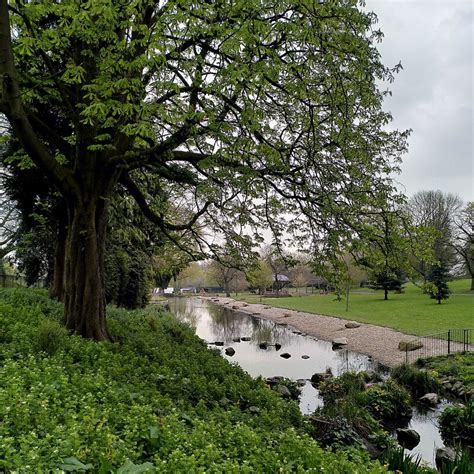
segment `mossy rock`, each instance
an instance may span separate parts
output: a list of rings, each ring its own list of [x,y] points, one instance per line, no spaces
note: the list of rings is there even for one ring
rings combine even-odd
[[[413,351],[419,349],[423,347],[423,343],[419,341],[400,341],[398,348],[399,350],[404,352],[407,351]]]

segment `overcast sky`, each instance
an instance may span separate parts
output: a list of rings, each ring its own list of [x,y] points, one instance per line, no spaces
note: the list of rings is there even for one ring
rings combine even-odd
[[[419,190],[437,189],[457,194],[465,201],[474,200],[473,96],[473,38],[474,24],[473,15],[474,5],[472,0],[366,0],[366,8],[376,13],[379,19],[379,26],[386,36],[379,47],[385,65],[392,66],[401,61],[403,68],[390,88],[394,95],[386,100],[385,109],[391,111],[394,117],[394,126],[399,129],[414,129],[409,141],[410,147],[403,160],[402,174],[396,179],[403,184],[402,190],[409,196]]]

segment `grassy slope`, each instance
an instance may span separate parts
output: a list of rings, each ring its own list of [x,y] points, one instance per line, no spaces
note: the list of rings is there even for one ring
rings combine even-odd
[[[436,301],[432,300],[417,287],[412,284],[406,285],[404,294],[389,293],[389,301],[383,301],[383,292],[379,292],[363,289],[351,291],[349,302],[349,311],[346,312],[346,301],[335,301],[334,295],[317,295],[283,298],[264,298],[262,301],[269,305],[312,313],[335,316],[388,327],[410,334],[423,335],[431,334],[445,331],[450,328],[474,328],[474,292],[469,291],[470,280],[451,281],[449,285],[453,292],[449,299],[438,305]],[[260,297],[253,295],[243,295],[242,298],[249,302],[260,302]]]
[[[303,420],[295,403],[282,400],[260,380],[255,380],[208,349],[191,331],[156,309],[133,312],[110,310],[110,328],[118,343],[96,343],[67,335],[59,323],[61,308],[42,293],[28,290],[0,290],[0,472],[55,472],[59,469],[108,473],[128,464],[121,472],[228,472],[288,472],[379,473],[384,471],[380,465],[371,463],[362,455],[355,456],[358,462],[350,461],[341,453],[334,454],[322,450],[306,435]],[[142,470],[130,468],[130,463],[142,466]]]

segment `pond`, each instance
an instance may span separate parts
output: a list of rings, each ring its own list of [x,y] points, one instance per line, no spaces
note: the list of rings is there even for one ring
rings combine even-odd
[[[386,376],[389,371],[368,356],[347,350],[333,350],[331,343],[302,334],[288,326],[284,326],[272,321],[231,310],[197,298],[174,297],[169,299],[170,309],[177,319],[191,327],[199,337],[220,350],[223,357],[238,365],[251,375],[266,377],[281,376],[304,382],[300,399],[300,409],[303,414],[310,414],[323,403],[317,391],[308,380],[315,373],[323,372],[329,369],[337,376],[346,371],[376,371]],[[420,435],[420,444],[409,453],[419,455],[433,466],[435,449],[443,445],[437,426],[437,420],[441,409],[420,412],[416,407],[408,427],[417,431]],[[225,349],[231,347],[236,351],[233,356],[225,355]],[[284,359],[281,354],[290,354],[290,358]],[[215,342],[223,343],[223,346],[215,346]],[[266,348],[259,347],[266,343]]]

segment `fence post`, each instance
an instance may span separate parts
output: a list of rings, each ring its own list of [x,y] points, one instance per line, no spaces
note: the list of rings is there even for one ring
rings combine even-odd
[[[448,330],[448,354],[450,354],[450,350],[451,336],[451,330]]]

